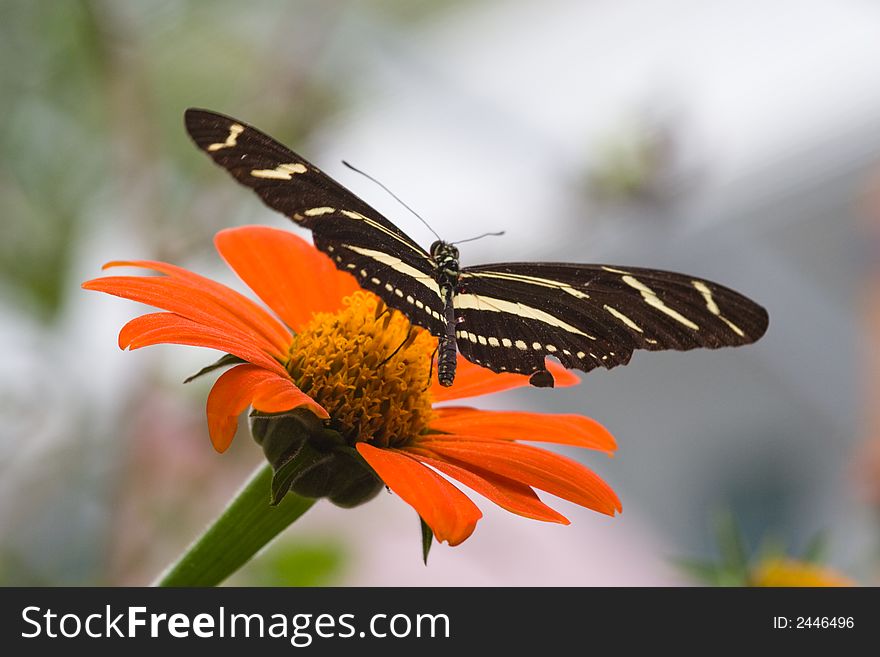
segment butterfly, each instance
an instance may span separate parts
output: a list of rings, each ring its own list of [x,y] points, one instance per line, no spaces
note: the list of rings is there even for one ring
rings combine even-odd
[[[679,273],[615,265],[517,262],[460,267],[458,247],[442,240],[435,241],[427,251],[369,205],[296,153],[243,121],[204,109],[187,109],[184,124],[195,144],[242,184],[253,189],[265,204],[313,232],[315,246],[329,256],[338,268],[355,276],[361,286],[379,296],[383,301],[438,338],[437,369],[439,384],[449,386],[454,382],[457,353],[490,371],[529,374],[531,384],[540,387],[553,386],[553,378],[546,366],[546,357],[553,357],[565,367],[584,371],[626,365],[637,348],[651,351],[736,346],[753,343],[765,333],[769,322],[767,310],[741,294],[711,281]]]

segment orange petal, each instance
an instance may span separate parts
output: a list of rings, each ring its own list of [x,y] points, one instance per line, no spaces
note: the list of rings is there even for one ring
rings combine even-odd
[[[433,434],[419,439],[414,446],[437,454],[441,459],[467,467],[473,466],[542,490],[585,507],[610,515],[621,510],[620,502],[611,488],[593,472],[574,460],[548,451],[520,443],[463,436]]]
[[[272,341],[285,349],[291,338],[289,331],[274,317],[262,307],[242,294],[220,283],[182,268],[162,262],[146,260],[115,261],[104,264],[103,269],[119,266],[141,267],[162,273],[198,288],[239,317],[249,322]]]
[[[548,414],[508,411],[490,411],[465,407],[447,407],[435,409],[436,416],[430,428],[447,433],[508,440],[522,440],[569,445],[598,450],[611,454],[616,448],[615,438],[601,424],[589,418],[573,414]]]
[[[458,545],[470,536],[482,514],[468,497],[445,479],[403,452],[377,448],[359,441],[356,446],[359,452],[389,488],[415,509],[433,531],[438,541],[448,541],[450,546]]]
[[[359,289],[354,277],[335,268],[330,258],[299,237],[286,231],[263,226],[246,226],[221,230],[215,237],[216,248],[229,265],[248,286],[296,332],[317,312],[332,312],[341,308],[341,299]]]
[[[416,448],[410,448],[405,450],[421,462],[425,463],[457,480],[501,507],[513,513],[524,517],[563,524],[570,524],[568,519],[543,503],[529,486],[485,471],[476,472],[432,457],[432,453]]]
[[[216,330],[235,329],[250,336],[256,346],[277,357],[285,356],[292,337],[278,322],[270,317],[263,309],[259,309],[265,318],[254,312],[254,308],[260,308],[251,302],[238,304],[227,303],[210,290],[196,283],[170,276],[110,276],[88,281],[82,285],[86,289],[96,290],[170,311]]]
[[[471,362],[459,355],[457,362],[455,378],[453,385],[449,387],[440,386],[435,377],[432,381],[431,390],[434,401],[439,402],[459,399],[497,392],[529,385],[529,375],[506,373],[495,373]],[[566,387],[574,385],[581,381],[576,374],[564,368],[561,364],[546,360],[547,369],[553,374],[556,387]]]
[[[207,419],[210,436],[215,449],[222,453],[229,447],[236,432],[238,416],[250,406],[264,413],[278,413],[305,406],[320,418],[329,418],[327,411],[311,398],[297,388],[290,379],[250,364],[235,366],[220,376],[212,388],[207,400]]]
[[[255,346],[249,337],[231,329],[221,331],[207,327],[173,313],[151,313],[133,319],[122,328],[119,335],[119,346],[123,349],[134,349],[157,344],[179,344],[211,348],[230,353],[256,365],[282,376],[288,376],[285,368],[276,360]]]

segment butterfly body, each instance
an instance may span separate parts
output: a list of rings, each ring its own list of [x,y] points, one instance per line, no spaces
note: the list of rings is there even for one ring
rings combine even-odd
[[[254,190],[265,204],[312,231],[316,247],[326,253],[340,270],[351,273],[362,286],[438,338],[438,380],[443,385],[453,384],[457,354],[493,371],[529,374],[532,385],[549,387],[554,383],[544,361],[550,356],[566,367],[588,371],[598,367],[610,368],[628,363],[634,350],[713,348],[751,344],[766,332],[768,312],[747,297],[716,283],[684,274],[643,268],[571,263],[502,263],[460,268],[458,248],[439,239],[426,251],[369,205],[294,152],[244,122],[206,110],[189,109],[185,117],[186,128],[197,146],[242,184]]]
[[[458,324],[455,312],[454,299],[459,283],[460,273],[459,252],[455,245],[439,240],[431,244],[430,255],[436,267],[436,277],[439,287],[445,321],[444,331],[438,338],[438,382],[444,386],[451,386],[454,380],[457,355],[456,329]]]

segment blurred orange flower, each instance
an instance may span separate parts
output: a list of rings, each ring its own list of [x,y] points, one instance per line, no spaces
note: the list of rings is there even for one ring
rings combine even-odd
[[[83,287],[155,306],[165,311],[140,316],[127,323],[119,333],[119,347],[133,349],[155,344],[170,343],[208,347],[232,354],[238,363],[218,378],[207,399],[207,422],[212,443],[219,453],[227,449],[234,436],[239,415],[249,407],[262,414],[277,414],[303,408],[342,436],[349,454],[362,459],[382,482],[416,510],[438,540],[458,545],[470,536],[482,514],[473,502],[438,472],[459,482],[510,512],[532,519],[567,524],[569,520],[543,503],[533,490],[538,489],[610,516],[622,509],[614,491],[590,470],[572,459],[517,441],[524,440],[568,445],[612,453],[617,446],[609,432],[596,422],[583,416],[483,410],[463,406],[434,408],[434,404],[501,391],[529,384],[526,375],[494,374],[461,358],[453,387],[444,388],[429,379],[436,339],[359,287],[353,277],[336,269],[328,257],[294,234],[266,227],[248,226],[218,232],[214,244],[227,263],[276,315],[230,288],[176,266],[154,261],[115,261],[104,267],[133,266],[160,272],[161,276],[110,276],[87,281]],[[577,384],[578,378],[560,366],[548,363],[559,387]]]
[[[759,587],[849,587],[856,586],[856,582],[833,569],[809,562],[788,558],[773,557],[764,560],[755,567],[750,574],[749,585]]]

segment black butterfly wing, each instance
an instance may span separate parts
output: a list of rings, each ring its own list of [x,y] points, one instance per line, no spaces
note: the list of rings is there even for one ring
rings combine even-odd
[[[320,225],[327,214],[323,210],[330,208],[369,216],[372,221],[423,253],[421,249],[392,223],[351,192],[335,181],[318,168],[282,144],[243,121],[207,110],[190,108],[185,113],[185,126],[192,140],[220,166],[227,170],[238,182],[254,190],[267,206],[289,217],[302,226],[313,230]]]
[[[423,249],[378,212],[312,164],[272,138],[242,121],[207,110],[188,109],[185,114],[186,129],[197,146],[242,184],[254,190],[266,205],[313,232],[315,245],[330,256],[338,268],[354,275],[362,287],[376,293],[386,304],[403,312],[414,322],[439,335],[443,331],[442,304],[434,277],[434,264]]]
[[[627,363],[635,349],[686,349],[746,344],[758,339],[767,328],[767,311],[741,295],[714,283],[679,274],[645,269],[541,263],[509,263],[464,269],[455,298],[457,345],[466,358],[495,371],[537,372],[543,369],[546,355],[557,357],[565,366],[586,371],[599,366],[608,368]],[[185,115],[186,128],[197,145],[242,184],[253,189],[265,204],[312,231],[316,246],[330,256],[339,269],[352,273],[363,287],[374,292],[390,306],[404,312],[413,321],[439,336],[444,330],[444,319],[434,263],[425,251],[377,211],[288,148],[242,121],[206,110],[190,109]]]
[[[546,263],[506,263],[464,268],[455,298],[457,343],[464,357],[491,370],[532,373],[543,369],[546,356],[556,357],[565,367],[588,371],[597,367],[610,368],[628,363],[634,350],[684,350],[750,344],[763,335],[769,322],[766,310],[743,295],[713,282],[673,272],[627,267]]]

